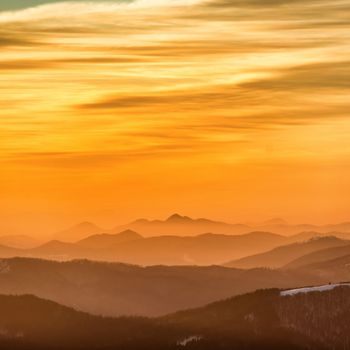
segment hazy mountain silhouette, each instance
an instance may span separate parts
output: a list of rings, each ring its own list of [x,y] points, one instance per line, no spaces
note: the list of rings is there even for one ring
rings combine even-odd
[[[298,268],[298,271],[312,274],[316,277],[319,276],[320,278],[328,280],[329,282],[346,281],[349,279],[350,254],[333,259],[327,260],[321,262],[304,265]]]
[[[165,264],[170,265],[180,265],[197,264],[201,265],[220,264],[223,259],[229,259],[233,257],[239,257],[264,251],[280,245],[290,240],[283,236],[266,232],[254,232],[243,235],[227,235],[205,234],[194,236],[160,236],[144,238],[136,232],[128,230],[117,234],[103,234],[93,235],[74,243],[70,243],[56,240],[50,241],[32,249],[21,250],[3,246],[0,250],[0,257],[13,257],[17,256],[46,258],[60,260],[64,260],[82,258],[107,261],[114,261],[145,265]]]
[[[93,262],[85,260],[66,262],[58,262],[24,258],[0,259],[0,294],[31,294],[98,315],[143,315],[147,316],[162,315],[185,308],[201,306],[213,301],[262,288],[270,288],[274,287],[285,288],[314,284],[327,283],[328,281],[319,276],[315,277],[311,274],[297,271],[284,271],[263,269],[243,270],[234,269],[217,266],[200,267],[190,266],[154,266],[145,268],[138,266],[114,263]]]
[[[350,341],[350,288],[345,286],[326,288],[318,288],[321,292],[296,293],[285,296],[277,289],[259,291],[213,303],[199,309],[194,309],[154,319],[136,318],[106,318],[88,315],[49,301],[30,296],[0,296],[0,324],[1,334],[0,345],[9,349],[147,349],[180,349],[184,348],[208,350],[216,349],[227,350],[231,349],[270,350],[284,349],[289,350],[316,350],[328,349],[341,350],[346,349]]]
[[[0,257],[3,258],[19,256],[25,256],[26,251],[19,249],[14,248],[2,245],[0,245]]]
[[[225,266],[240,268],[253,268],[258,267],[279,268],[298,258],[310,253],[328,248],[348,246],[350,241],[340,239],[332,236],[327,237],[316,237],[304,242],[299,242],[278,247],[266,252],[246,257],[226,263]]]
[[[134,241],[140,239],[144,239],[141,235],[134,231],[130,230],[128,230],[115,234],[99,234],[90,236],[84,239],[77,242],[78,245],[84,247],[95,249],[108,248],[113,245],[126,242]]]
[[[90,222],[82,222],[78,224],[65,230],[58,232],[54,234],[54,239],[57,240],[69,242],[73,242],[84,239],[85,238],[91,235],[97,234],[105,232],[105,230]]]
[[[347,245],[325,249],[313,252],[302,256],[292,261],[285,266],[285,268],[299,268],[304,266],[321,262],[327,261],[348,255],[350,254],[350,244]]]
[[[31,237],[24,235],[8,235],[6,236],[0,236],[0,245],[9,246],[7,247],[22,249],[28,249],[33,248],[39,245],[40,243],[41,242]]]
[[[17,256],[25,256],[38,257],[59,260],[68,260],[74,258],[89,258],[93,257],[93,252],[90,248],[82,247],[74,243],[70,243],[54,240],[46,243],[35,248],[21,252],[21,254],[17,254]]]
[[[242,224],[228,224],[223,222],[215,221],[203,218],[193,219],[187,216],[182,216],[178,214],[174,214],[163,220],[154,220],[140,219],[123,226],[119,226],[113,229],[112,232],[119,232],[122,230],[129,229],[134,230],[143,235],[149,236],[168,235],[196,235],[209,232],[224,234],[237,234],[250,232],[249,226]]]
[[[281,218],[274,218],[267,220],[263,222],[255,224],[252,225],[254,226],[260,226],[277,225],[288,225],[288,222],[285,220]]]
[[[317,226],[310,224],[301,224],[293,225],[280,218],[275,218],[258,223],[236,223],[234,224],[202,218],[195,219],[188,216],[178,214],[174,214],[163,220],[159,220],[138,219],[130,223],[117,226],[111,229],[102,229],[93,223],[87,222],[83,222],[60,232],[54,234],[54,239],[69,242],[75,242],[96,234],[114,234],[129,230],[136,232],[145,237],[169,235],[194,236],[209,232],[216,234],[240,235],[256,231],[267,232],[289,236],[298,234],[302,232],[313,232],[319,235],[330,234],[344,238],[350,239],[350,222]]]
[[[16,256],[45,258],[58,260],[81,259],[87,259],[120,262],[143,265],[154,265],[158,264],[173,265],[203,265],[220,264],[224,261],[234,260],[266,252],[274,248],[291,243],[302,241],[316,233],[307,232],[287,237],[267,232],[253,232],[241,235],[202,234],[195,236],[174,236],[169,235],[144,238],[135,231],[127,230],[116,234],[99,234],[90,236],[74,243],[55,240],[47,242],[37,247],[30,249],[15,249],[3,246],[0,252],[0,257],[12,257]],[[299,252],[305,254],[313,250],[300,250],[296,248],[297,254],[291,257],[290,261],[285,260],[285,264],[300,256]],[[336,238],[332,240],[324,238],[322,242],[335,243],[339,242]],[[316,247],[321,242],[307,245]],[[332,246],[333,245],[323,245],[319,249]],[[254,263],[249,267],[261,266]],[[267,264],[272,267],[281,265]],[[288,258],[282,253],[284,259]],[[170,220],[178,220],[177,217]],[[247,258],[249,262],[252,258]],[[241,267],[244,265],[236,265]]]
[[[204,218],[194,219],[190,217],[174,214],[164,220],[156,220],[140,219],[125,225],[119,226],[110,231],[113,233],[128,229],[134,230],[145,236],[172,235],[197,235],[202,233],[209,232],[220,234],[243,234],[255,231],[262,231],[285,235],[293,235],[301,232],[312,231],[324,234],[335,232],[347,233],[350,234],[350,222],[346,222],[338,224],[321,225],[303,224],[292,225],[280,218],[276,218],[259,223],[243,224],[244,223],[232,224],[212,220]]]
[[[105,249],[103,256],[109,260],[119,261],[136,264],[147,265],[161,264],[172,265],[186,265],[190,264],[203,265],[217,264],[221,263],[223,257],[242,256],[256,252],[260,252],[282,244],[284,237],[278,235],[265,232],[254,232],[244,235],[238,235],[234,236],[230,235],[206,234],[195,236],[186,237],[176,236],[162,236],[152,237],[130,241],[114,245]]]

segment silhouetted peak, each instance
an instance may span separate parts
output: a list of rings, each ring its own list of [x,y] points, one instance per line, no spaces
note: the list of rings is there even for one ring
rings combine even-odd
[[[74,228],[83,229],[97,229],[98,227],[94,223],[86,221],[85,221],[83,222],[82,222],[74,226]]]
[[[176,213],[168,217],[166,221],[176,222],[187,221],[192,221],[192,219],[190,217],[186,216],[181,216],[180,214]]]
[[[63,242],[59,240],[52,240],[45,243],[40,246],[41,248],[45,247],[46,248],[53,248],[64,247],[68,247],[72,245],[71,243]]]
[[[122,236],[134,237],[143,238],[140,234],[135,231],[128,229],[126,230],[125,230],[121,232],[117,233],[117,235]]]
[[[268,220],[263,223],[265,225],[288,225],[288,222],[285,220],[281,218],[273,218],[269,220]]]

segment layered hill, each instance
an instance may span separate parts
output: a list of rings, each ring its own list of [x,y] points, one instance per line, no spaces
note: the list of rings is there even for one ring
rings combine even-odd
[[[254,232],[243,235],[229,235],[205,234],[192,237],[186,236],[161,236],[145,238],[133,231],[128,230],[115,234],[96,234],[79,241],[72,243],[55,240],[50,241],[31,249],[16,249],[4,246],[0,248],[0,257],[13,257],[17,256],[28,257],[36,257],[56,260],[87,259],[120,262],[143,265],[163,264],[168,265],[202,265],[219,264],[225,259],[236,258],[264,251],[280,245],[290,239],[283,236],[266,232]]]
[[[164,220],[156,220],[140,219],[125,225],[115,227],[112,231],[113,233],[128,229],[134,230],[145,236],[172,235],[196,235],[207,232],[223,234],[243,234],[255,231],[262,231],[285,235],[294,235],[303,232],[316,232],[319,234],[341,234],[343,238],[350,238],[350,222],[346,222],[337,224],[322,225],[302,224],[293,225],[288,223],[282,219],[274,219],[259,223],[237,223],[233,224],[211,220],[204,218],[194,219],[190,217],[174,214]]]
[[[40,243],[41,242],[29,236],[21,235],[7,235],[5,236],[0,236],[0,245],[1,245],[13,248],[22,249],[28,249],[33,248],[39,245]]]
[[[325,248],[325,249],[315,251],[308,254],[303,255],[300,257],[288,263],[285,267],[290,269],[295,268],[300,268],[304,266],[324,262],[335,259],[345,256],[350,255],[350,243],[345,245]]]
[[[328,260],[324,260],[320,262],[304,265],[298,268],[298,271],[301,273],[311,274],[317,278],[317,276],[322,279],[328,280],[329,282],[346,281],[350,279],[350,254],[347,255]],[[289,264],[285,269],[290,270]]]
[[[259,350],[263,349],[275,350],[279,349],[294,350],[342,350],[347,348],[350,341],[350,288],[346,286],[335,286],[331,288],[318,288],[317,290],[282,292],[276,289],[259,291],[210,304],[202,308],[183,311],[160,318],[151,319],[139,318],[104,318],[79,312],[49,301],[30,296],[0,296],[0,307],[2,311],[0,315],[0,346],[7,349],[137,349],[141,350],[156,349],[196,349],[207,350],[211,349],[228,350],[242,349]]]
[[[223,260],[236,259],[264,252],[291,242],[297,242],[304,239],[304,235],[300,234],[288,237],[267,232],[253,232],[241,235],[228,235],[208,233],[196,236],[164,236],[144,237],[133,231],[128,230],[115,234],[102,234],[94,235],[74,243],[69,243],[58,241],[51,241],[34,249],[18,252],[19,256],[37,257],[60,260],[83,258],[97,260],[120,262],[143,265],[202,265],[221,264]]]
[[[266,232],[253,232],[248,234],[232,236],[233,235],[205,234],[192,237],[168,236],[151,237],[143,239],[131,240],[118,244],[112,245],[100,252],[106,259],[111,260],[143,265],[153,265],[157,264],[176,265],[208,265],[221,263],[223,257],[242,256],[256,252],[260,252],[282,244],[284,237]]]
[[[230,224],[223,222],[216,221],[204,218],[193,219],[193,218],[186,216],[182,216],[178,214],[174,214],[163,220],[157,220],[139,219],[126,225],[116,227],[111,231],[118,232],[123,229],[129,229],[134,230],[142,234],[147,236],[170,235],[196,235],[207,232],[226,234],[238,234],[247,233],[254,230],[247,225],[243,224]]]
[[[98,234],[90,236],[84,239],[77,242],[79,246],[92,249],[107,249],[112,246],[121,243],[130,242],[138,240],[143,238],[141,235],[134,231],[130,230],[126,230],[115,234]]]
[[[105,232],[105,230],[91,222],[82,222],[78,224],[68,228],[69,229],[63,230],[58,232],[53,235],[54,240],[57,240],[69,242],[75,242],[75,241],[83,239],[91,235],[98,234]]]
[[[215,266],[200,267],[190,266],[158,266],[144,267],[114,263],[93,262],[84,260],[60,262],[22,258],[0,259],[0,294],[33,294],[39,297],[52,300],[93,314],[110,316],[125,315],[136,315],[153,316],[162,315],[182,309],[204,305],[213,301],[248,292],[261,288],[284,288],[329,282],[308,272],[270,270],[266,269],[241,270]]]
[[[281,246],[259,254],[249,256],[226,263],[225,266],[240,268],[253,268],[258,267],[279,268],[286,265],[291,262],[308,254],[324,250],[325,249],[345,249],[349,245],[350,241],[337,238],[337,237],[330,236],[328,237],[316,237],[304,242],[299,242]]]
[[[30,257],[57,260],[85,259],[126,263],[142,265],[205,265],[220,264],[224,261],[231,261],[228,266],[242,268],[265,267],[275,268],[286,264],[304,255],[317,250],[344,245],[347,241],[334,237],[320,236],[315,233],[307,232],[289,236],[285,236],[267,232],[256,231],[241,235],[229,235],[208,233],[195,236],[179,236],[173,235],[144,237],[131,229],[113,234],[104,233],[91,235],[75,242],[67,242],[56,240],[49,241],[34,248],[28,249],[22,249],[5,246],[0,246],[0,257]],[[310,237],[315,237],[306,242]]]
[[[89,222],[83,222],[54,234],[52,239],[69,242],[75,242],[96,234],[115,234],[124,231],[129,230],[137,232],[143,236],[148,237],[168,235],[187,236],[194,236],[210,232],[215,234],[240,235],[256,231],[267,232],[289,236],[301,233],[311,233],[311,236],[330,234],[346,239],[350,239],[350,223],[346,222],[337,224],[325,225],[297,224],[298,225],[288,224],[284,219],[274,219],[259,223],[229,223],[202,218],[193,218],[178,214],[174,214],[163,220],[138,219],[132,222],[122,225],[118,225],[111,229],[104,229],[93,223]]]

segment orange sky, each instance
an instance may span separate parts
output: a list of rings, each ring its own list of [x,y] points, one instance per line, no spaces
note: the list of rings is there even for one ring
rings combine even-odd
[[[267,2],[255,0],[219,0],[207,1],[139,0],[129,4],[105,3],[101,1],[57,3],[9,12],[0,12],[0,233],[17,232],[32,234],[50,232],[82,220],[90,220],[107,227],[139,217],[163,217],[176,212],[196,217],[205,216],[232,222],[261,220],[277,216],[295,222],[325,223],[350,219],[350,120],[349,116],[350,46],[349,5],[347,1],[275,0]]]

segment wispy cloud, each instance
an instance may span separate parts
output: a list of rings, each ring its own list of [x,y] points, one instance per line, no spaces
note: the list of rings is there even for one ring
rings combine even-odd
[[[20,145],[27,150],[29,159],[40,153],[41,144],[46,141],[48,150],[56,159],[72,152],[85,155],[91,152],[122,155],[159,153],[171,155],[192,152],[221,152],[224,159],[233,149],[229,147],[221,148],[222,143],[240,145],[240,156],[255,157],[251,147],[259,149],[271,144],[286,147],[284,129],[289,129],[292,135],[302,126],[314,127],[345,118],[348,106],[350,41],[348,16],[350,8],[345,1],[237,0],[184,1],[172,0],[137,0],[132,2],[82,1],[43,3],[33,7],[0,13],[0,70],[7,82],[0,83],[3,105],[1,129],[3,148],[11,158]],[[300,153],[300,144],[290,141],[288,148]],[[176,137],[168,130],[175,130]],[[315,144],[321,141],[315,136]]]

